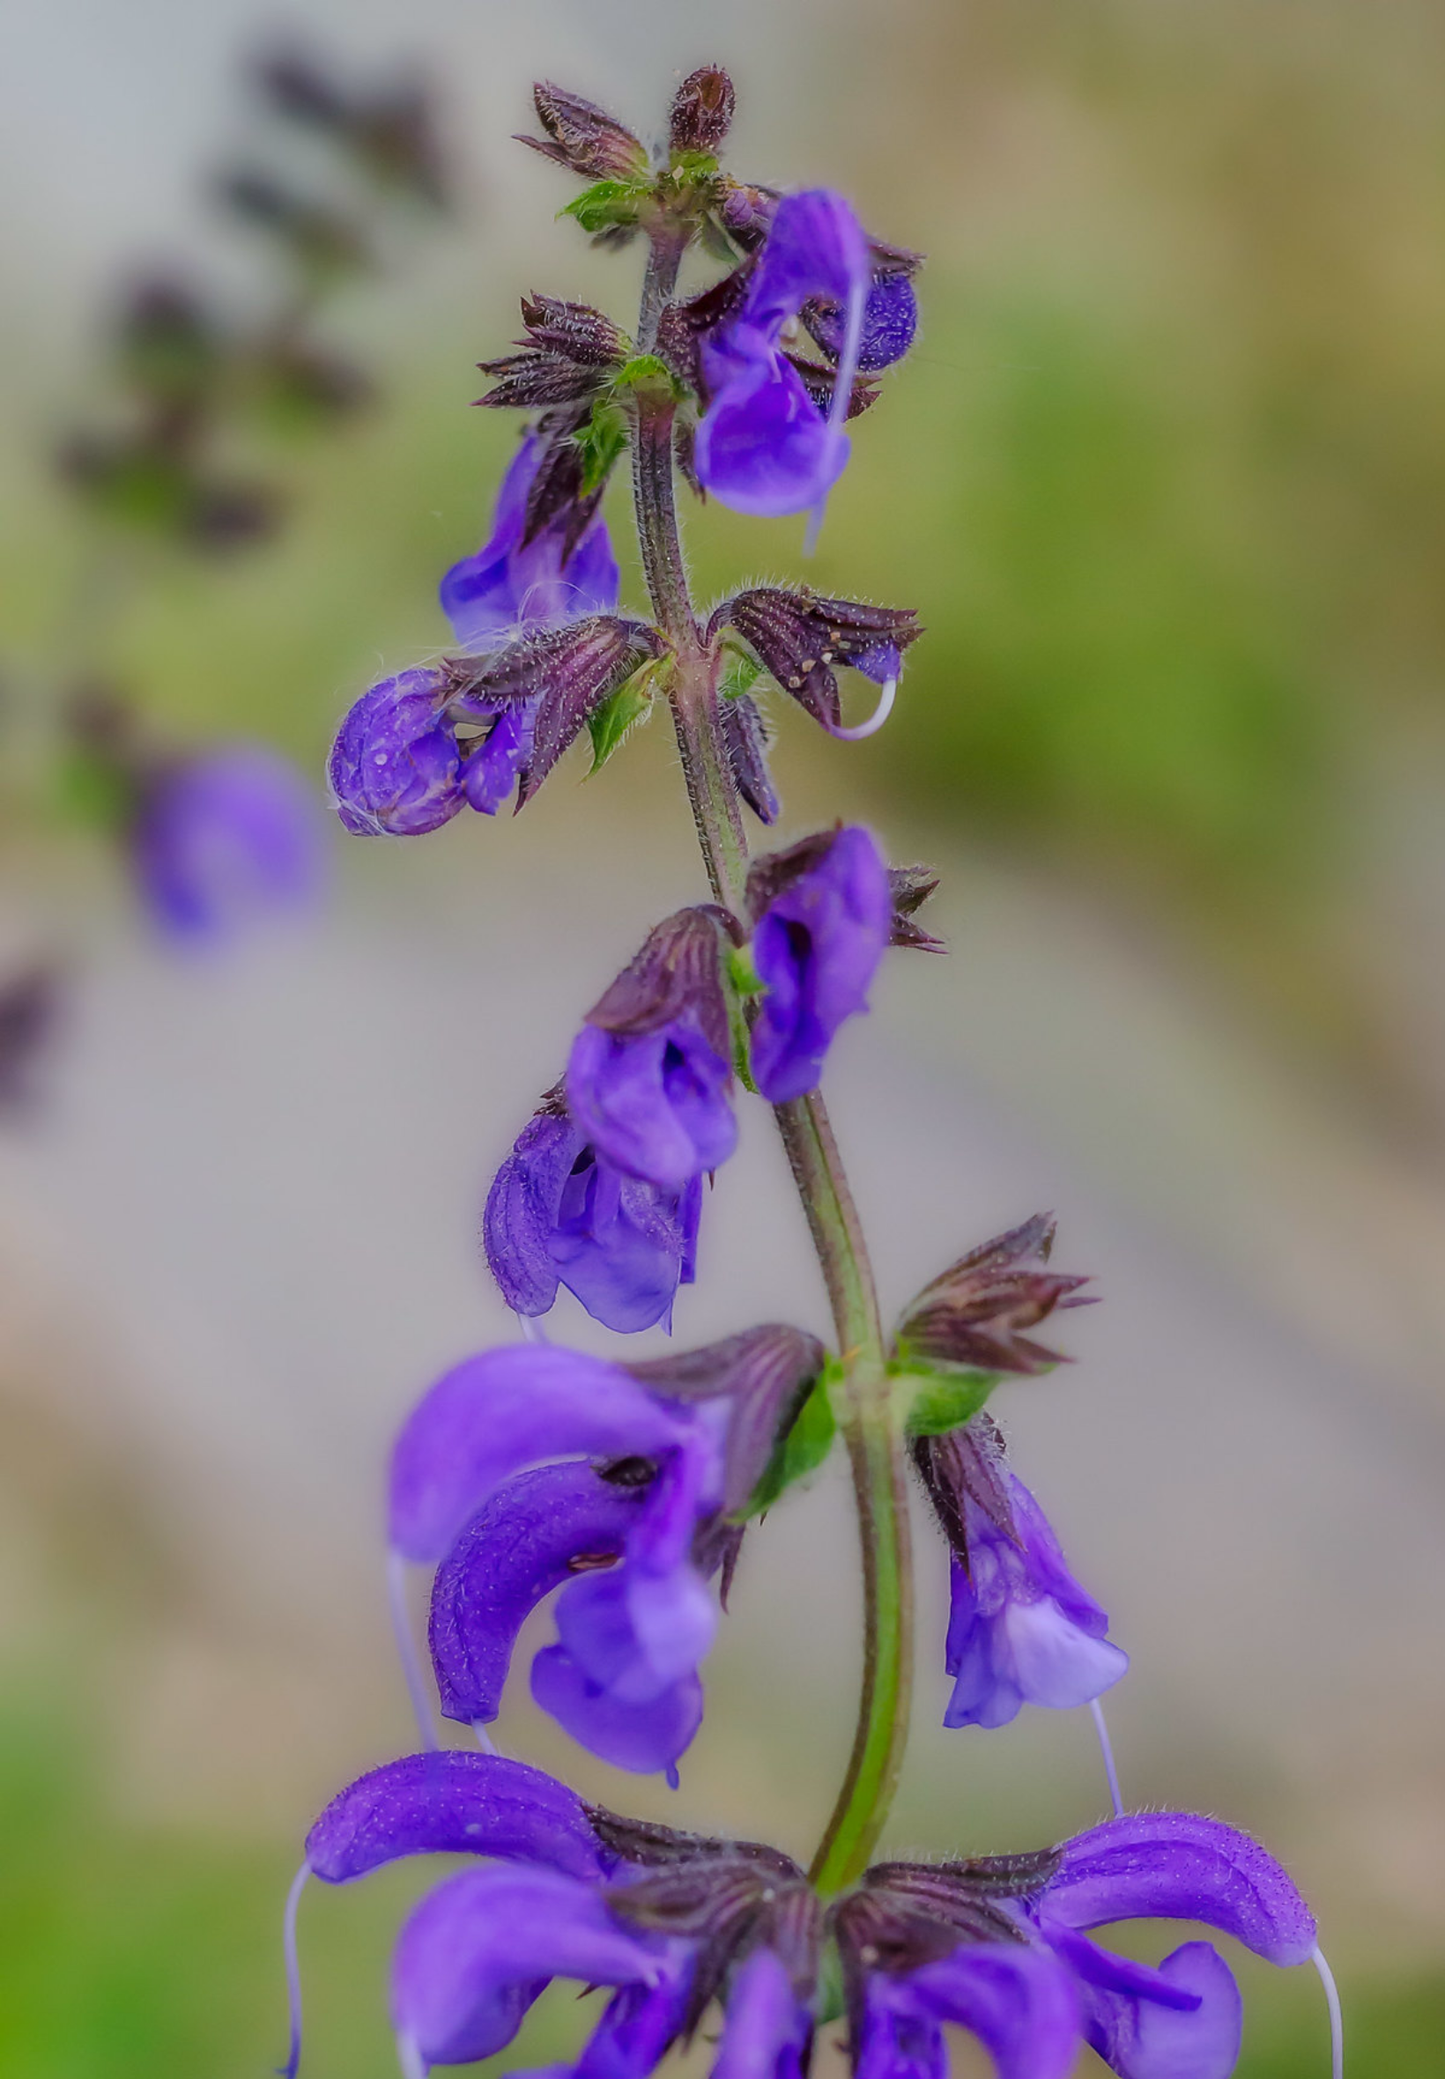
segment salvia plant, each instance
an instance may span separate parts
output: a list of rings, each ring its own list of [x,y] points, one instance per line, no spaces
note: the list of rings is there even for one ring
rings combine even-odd
[[[224,301],[184,268],[149,272],[121,294],[107,329],[96,394],[58,445],[54,463],[79,519],[76,578],[56,653],[33,671],[33,699],[7,703],[7,784],[41,804],[58,800],[115,841],[148,917],[169,942],[223,941],[258,914],[305,901],[316,889],[323,848],[313,791],[287,761],[258,742],[183,743],[150,716],[114,662],[121,620],[147,583],[178,562],[230,557],[275,536],[296,488],[295,444],[340,428],[375,399],[373,376],[330,341],[326,319],[337,292],[399,257],[405,229],[446,204],[434,111],[422,85],[400,75],[353,87],[303,50],[278,46],[248,66],[256,142],[212,183],[213,200],[259,250],[252,293]],[[34,1035],[42,989],[28,969],[10,981],[18,1015],[0,1019],[0,1049],[10,1034]]]
[[[388,1477],[392,1597],[422,1745],[344,1789],[313,1825],[286,1914],[294,2076],[300,2055],[296,1909],[308,1878],[341,1885],[399,1857],[447,1852],[477,1859],[426,1895],[403,1927],[392,1967],[391,2010],[407,2078],[499,2053],[552,1979],[607,1992],[575,2079],[641,2079],[709,2024],[717,2079],[802,2079],[820,2031],[837,2023],[859,2079],[944,2079],[950,2027],[980,2038],[1004,2079],[1062,2079],[1086,2042],[1124,2079],[1226,2079],[1239,2057],[1242,2002],[1230,1967],[1208,1940],[1188,1939],[1151,1967],[1101,1946],[1093,1930],[1140,1918],[1203,1923],[1281,1967],[1314,1961],[1338,2010],[1309,1909],[1277,1860],[1215,1817],[1124,1808],[1109,1761],[1115,1815],[1062,1842],[926,1863],[874,1859],[904,1758],[914,1650],[908,1488],[916,1478],[948,1544],[947,1725],[996,1729],[1024,1707],[1092,1707],[1128,1666],[1102,1607],[1072,1575],[1042,1507],[1015,1472],[986,1403],[1001,1380],[1044,1372],[1059,1356],[1034,1331],[1085,1300],[1084,1280],[1052,1268],[1053,1223],[1038,1217],[962,1254],[886,1324],[820,1083],[831,1044],[867,998],[889,949],[939,950],[918,916],[934,876],[891,863],[868,828],[838,824],[751,857],[745,821],[777,822],[760,691],[788,696],[822,729],[845,735],[841,673],[872,679],[885,711],[919,627],[912,612],[780,585],[738,591],[704,614],[691,599],[675,509],[677,481],[744,513],[819,516],[850,454],[849,426],[915,336],[918,256],[874,239],[836,192],[775,193],[722,170],[734,89],[707,67],[682,82],[657,153],[589,101],[539,85],[536,149],[587,184],[565,210],[603,246],[642,245],[646,269],[635,332],[577,302],[527,295],[516,349],[489,363],[487,405],[525,414],[488,540],[441,580],[456,652],[373,685],[341,723],[330,770],[338,813],[354,833],[424,834],[465,812],[524,805],[584,731],[599,765],[651,708],[670,711],[712,898],[662,918],[590,1011],[492,1184],[483,1216],[486,1259],[524,1339],[466,1358],[424,1393],[399,1432]],[[702,1671],[747,1528],[835,1446],[846,1449],[860,1526],[864,1615],[863,1691],[845,1780],[809,1868],[765,1842],[707,1837],[606,1810],[490,1742],[523,1620],[555,1590],[555,1637],[531,1661],[531,1695],[580,1746],[621,1770],[677,1776],[704,1714]],[[666,1324],[703,1248],[703,1185],[734,1151],[737,1104],[755,1096],[773,1108],[830,1300],[834,1345],[780,1322],[657,1359],[584,1355],[543,1337],[561,1286],[619,1336]],[[601,499],[627,454],[649,611],[624,614]],[[476,1746],[441,1748],[404,1604],[410,1568],[431,1571],[430,1658],[443,1717],[473,1732]],[[680,298],[680,266],[695,248],[718,278]]]

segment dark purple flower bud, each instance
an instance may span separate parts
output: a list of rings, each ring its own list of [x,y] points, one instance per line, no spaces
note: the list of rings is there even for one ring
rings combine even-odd
[[[570,1054],[566,1095],[571,1116],[602,1159],[632,1176],[674,1192],[727,1159],[736,1144],[736,1127],[729,1099],[732,1077],[728,1012],[721,967],[721,925],[716,912],[696,907],[678,912],[654,929],[637,956],[593,1008]]]
[[[692,1351],[631,1364],[626,1369],[651,1390],[665,1398],[689,1403],[726,1402],[727,1422],[724,1451],[723,1507],[730,1515],[742,1511],[753,1496],[780,1440],[789,1433],[824,1365],[826,1353],[818,1338],[785,1324],[765,1324]]]
[[[743,512],[771,517],[811,509],[816,515],[847,462],[851,444],[842,429],[858,367],[872,268],[867,239],[847,202],[827,190],[812,190],[783,198],[775,208],[765,242],[750,275],[746,300],[735,316],[702,338],[701,361],[709,402],[697,432],[695,460],[699,481],[722,503]],[[785,327],[808,303],[821,298],[847,308],[833,401],[825,417],[781,346]]]
[[[572,538],[570,513],[554,515],[540,531],[528,532],[528,503],[548,451],[540,434],[530,432],[510,466],[500,488],[491,537],[476,554],[452,565],[441,582],[440,600],[460,643],[479,650],[498,646],[529,626],[546,627],[584,616],[611,613],[616,607],[621,577],[601,514],[587,515],[580,536]]]
[[[751,1061],[758,1089],[772,1103],[784,1103],[817,1088],[827,1050],[841,1023],[867,1008],[867,992],[891,933],[892,903],[886,868],[868,831],[855,825],[819,836],[754,864],[748,881],[748,906],[755,923],[752,945],[756,970],[766,989],[752,1033]]]
[[[547,1870],[483,1869],[452,1878],[430,1893],[409,1916],[396,1949],[392,1975],[392,2012],[407,2074],[424,2074],[432,2064],[469,2063],[495,2053],[513,2038],[528,2008],[554,1976],[580,1980],[583,1985],[653,1983],[660,1977],[658,1957],[641,1940],[618,1927],[598,1892],[575,1880]]]
[[[541,140],[522,135],[517,140],[573,171],[594,179],[634,180],[644,178],[649,170],[646,149],[626,127],[589,101],[547,82],[534,85],[534,107],[548,138]]]
[[[1023,1333],[1045,1320],[1054,1310],[1092,1304],[1091,1296],[1078,1296],[1088,1277],[1056,1274],[1048,1269],[1056,1227],[1050,1215],[1039,1215],[971,1251],[921,1291],[906,1310],[896,1338],[898,1355],[999,1373],[1038,1374],[1067,1359]]]
[[[841,707],[836,668],[847,665],[878,683],[899,677],[903,650],[922,633],[913,610],[875,607],[865,603],[817,597],[810,593],[772,587],[752,589],[727,600],[714,611],[707,628],[709,639],[727,625],[741,637],[779,686],[833,733],[841,726]]]
[[[566,1286],[593,1317],[619,1332],[634,1332],[669,1319],[678,1284],[693,1282],[702,1182],[696,1178],[679,1193],[665,1191],[619,1172],[597,1154],[558,1098],[550,1099],[523,1131],[493,1182],[484,1213],[483,1232],[488,1263],[508,1305],[533,1318],[554,1305],[559,1283]]]
[[[955,1687],[944,1717],[945,1725],[995,1727],[1012,1722],[1025,1702],[1064,1710],[1096,1699],[1128,1670],[1128,1655],[1107,1640],[1108,1617],[1071,1575],[1049,1523],[1031,1493],[1013,1474],[1003,1473],[1014,1528],[1009,1535],[966,1492],[954,1500],[966,1527],[966,1559],[955,1552],[950,1562],[951,1613],[946,1644],[946,1665]],[[928,1439],[936,1447],[950,1440]]]
[[[532,294],[523,298],[521,305],[526,337],[516,342],[519,352],[478,364],[482,372],[497,378],[497,386],[478,402],[489,407],[534,410],[590,401],[602,392],[610,375],[622,366],[629,352],[629,342],[604,314],[589,306]]]
[[[669,141],[672,152],[717,155],[730,129],[735,107],[735,92],[729,75],[719,67],[705,66],[690,73],[677,90],[670,110]]]
[[[917,303],[912,283],[905,272],[876,273],[865,300],[857,365],[863,372],[876,372],[902,359],[912,345],[917,330]],[[839,302],[814,300],[802,308],[802,320],[819,347],[836,363],[844,352],[847,314]]]
[[[529,634],[483,660],[452,659],[447,667],[454,696],[453,714],[486,719],[516,702],[529,701],[533,707],[531,746],[519,777],[518,806],[524,805],[597,709],[643,665],[660,655],[663,641],[648,624],[608,616],[593,616]]]
[[[450,1749],[412,1755],[369,1772],[337,1796],[316,1821],[306,1840],[306,1868],[328,1883],[342,1884],[400,1857],[423,1853],[476,1854],[543,1865],[578,1879],[600,1879],[611,1866],[576,1794],[540,1771],[508,1758]]]
[[[462,808],[461,761],[454,725],[446,713],[450,687],[443,671],[418,667],[376,684],[354,704],[340,727],[330,760],[329,779],[337,811],[345,827],[355,834],[413,835],[436,830]]]
[[[319,804],[289,761],[258,745],[235,744],[161,764],[143,779],[130,838],[133,865],[142,894],[155,921],[173,938],[194,943],[223,941],[263,915],[300,907],[318,894],[324,862]]]
[[[740,797],[766,827],[776,822],[781,814],[781,805],[767,761],[769,733],[759,706],[751,695],[744,693],[723,700],[720,704],[722,740]]]

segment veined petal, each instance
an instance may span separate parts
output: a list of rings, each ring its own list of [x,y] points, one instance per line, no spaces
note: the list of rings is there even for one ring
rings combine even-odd
[[[347,1882],[399,1857],[424,1853],[471,1853],[545,1865],[583,1881],[600,1877],[609,1867],[576,1794],[539,1770],[505,1758],[458,1750],[441,1750],[404,1757],[362,1776],[329,1804],[306,1837],[306,1861],[313,1874],[332,1884]]]
[[[1186,1813],[1155,1813],[1110,1820],[1063,1845],[1061,1866],[1043,1901],[1043,1915],[1073,1928],[1091,1928],[1126,1919],[1154,1917],[1199,1921],[1228,1933],[1266,1960],[1286,1966],[1307,1961],[1316,1944],[1316,1926],[1310,1911],[1282,1866],[1246,1835],[1218,1821]]]
[[[418,1563],[440,1560],[469,1518],[504,1480],[530,1465],[565,1456],[608,1459],[656,1457],[676,1448],[688,1433],[689,1423],[664,1409],[625,1372],[600,1360],[553,1346],[524,1344],[500,1347],[461,1362],[431,1388],[405,1423],[393,1450],[390,1486],[390,1530],[392,1547]]]
[[[527,2008],[554,1975],[613,1986],[656,1980],[658,1959],[611,1918],[598,1892],[582,1882],[545,1870],[484,1869],[455,1876],[425,1897],[404,1925],[392,1966],[392,2013],[397,2032],[424,2064],[473,2062],[502,2048],[513,2037]]]

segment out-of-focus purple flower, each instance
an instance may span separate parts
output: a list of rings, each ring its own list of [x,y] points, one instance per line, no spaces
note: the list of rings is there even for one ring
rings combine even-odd
[[[531,1318],[548,1312],[564,1284],[594,1318],[618,1332],[635,1332],[669,1319],[678,1284],[694,1281],[702,1186],[700,1177],[672,1192],[627,1175],[600,1155],[568,1113],[564,1102],[554,1097],[533,1117],[498,1170],[488,1196],[482,1225],[488,1263],[509,1307]]]
[[[858,368],[865,373],[875,373],[903,358],[912,346],[916,334],[918,313],[916,296],[907,271],[876,272],[865,303],[858,354]],[[839,359],[845,347],[846,311],[837,301],[814,302],[803,307],[802,318],[815,341],[834,362]]]
[[[392,1549],[410,1560],[442,1561],[434,1589],[431,1642],[446,1714],[476,1724],[495,1718],[513,1641],[529,1608],[573,1574],[557,1605],[558,1644],[538,1657],[532,1682],[536,1698],[588,1749],[635,1771],[671,1770],[700,1723],[702,1702],[697,1670],[716,1630],[716,1610],[692,1558],[697,1527],[723,1503],[725,1411],[666,1405],[618,1367],[551,1346],[523,1345],[486,1352],[453,1369],[422,1400],[397,1439],[390,1482]]]
[[[1071,1575],[1046,1516],[1024,1484],[1006,1470],[1001,1474],[1007,1499],[1007,1528],[966,1491],[955,1497],[965,1527],[966,1555],[955,1551],[950,1562],[951,1613],[946,1642],[946,1666],[955,1686],[943,1720],[948,1727],[996,1727],[1012,1722],[1025,1702],[1064,1710],[1094,1700],[1123,1676],[1129,1657],[1107,1639],[1108,1616]]]
[[[887,279],[875,284],[868,240],[846,200],[828,190],[809,190],[779,201],[741,306],[701,340],[702,367],[710,401],[697,429],[694,460],[698,479],[720,502],[742,512],[769,517],[818,508],[846,465],[851,445],[842,427],[859,367],[881,367],[904,351],[912,336],[901,293]],[[831,407],[825,416],[781,344],[785,328],[807,305],[815,318],[814,335],[837,362]]]
[[[783,1103],[817,1088],[828,1047],[842,1022],[867,1008],[867,991],[892,931],[893,908],[887,869],[869,832],[857,825],[805,841],[784,853],[756,862],[749,878],[748,905],[754,917],[753,958],[766,992],[752,1033],[751,1062],[758,1089],[772,1103]]]
[[[458,639],[467,649],[486,650],[508,642],[522,630],[616,610],[621,578],[604,519],[596,513],[574,546],[568,546],[569,512],[557,515],[526,540],[527,499],[545,454],[545,445],[535,432],[528,433],[507,471],[498,498],[491,536],[479,551],[451,566],[441,582],[440,601]]]
[[[158,767],[142,784],[130,837],[132,861],[142,894],[155,921],[172,937],[193,943],[225,940],[262,915],[300,907],[317,894],[323,869],[323,839],[318,804],[296,770],[281,756],[256,745],[235,743]]]
[[[438,670],[418,667],[377,683],[354,704],[340,727],[330,760],[329,778],[340,821],[354,834],[416,835],[434,830],[451,819],[464,806],[460,754],[453,725],[447,714],[448,690],[444,675]]]
[[[720,923],[715,912],[694,908],[680,911],[655,928],[636,957],[593,1007],[572,1049],[567,1072],[567,1102],[572,1117],[603,1161],[663,1190],[679,1191],[726,1160],[736,1145],[736,1126],[729,1099],[732,1076],[728,1014],[722,979]]]

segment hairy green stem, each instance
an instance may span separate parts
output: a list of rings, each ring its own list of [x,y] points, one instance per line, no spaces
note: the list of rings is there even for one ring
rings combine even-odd
[[[867,1865],[894,1795],[906,1746],[912,1675],[912,1579],[903,1442],[892,1405],[878,1302],[864,1236],[823,1098],[818,1093],[774,1108],[827,1288],[844,1374],[841,1424],[849,1454],[859,1522],[865,1613],[864,1662],[858,1721],[846,1775],[809,1875],[823,1893],[837,1892],[853,1882]],[[674,400],[658,386],[638,390],[634,420],[633,483],[641,557],[653,607],[676,652],[670,697],[686,784],[710,883],[717,901],[740,910],[746,881],[747,849],[721,729],[716,659],[708,654],[691,604],[675,507],[673,451]],[[644,286],[638,345],[650,344],[678,270],[679,252],[671,242],[655,237]]]

